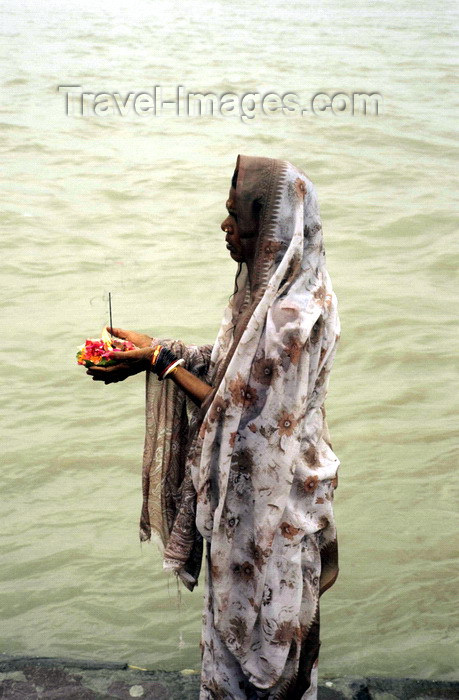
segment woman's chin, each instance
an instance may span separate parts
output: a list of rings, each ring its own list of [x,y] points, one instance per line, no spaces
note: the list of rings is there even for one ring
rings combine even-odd
[[[234,251],[230,251],[230,255],[233,260],[239,263],[244,262],[244,259],[242,255],[241,254]]]

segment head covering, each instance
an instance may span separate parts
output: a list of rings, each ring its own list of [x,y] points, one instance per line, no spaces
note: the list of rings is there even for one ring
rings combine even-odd
[[[197,429],[187,450],[184,478],[188,518],[195,516],[196,530],[194,542],[201,536],[209,542],[211,562],[213,621],[222,639],[249,679],[257,688],[269,688],[279,679],[295,644],[306,634],[316,614],[318,587],[300,585],[305,568],[303,542],[311,535],[321,555],[320,592],[331,586],[337,574],[336,537],[332,507],[333,488],[339,462],[330,446],[323,404],[340,329],[336,299],[326,267],[318,203],[313,185],[302,171],[285,161],[243,156],[237,157],[236,212],[241,235],[253,232],[254,216],[259,223],[254,267],[250,283],[245,263],[239,266],[237,289],[228,306],[212,351],[206,378],[214,389],[196,422]],[[186,547],[178,554],[177,541],[184,541],[184,517],[176,538],[172,522],[166,542],[166,561],[192,586],[193,576],[184,561]],[[196,513],[190,505],[192,489],[197,494]]]

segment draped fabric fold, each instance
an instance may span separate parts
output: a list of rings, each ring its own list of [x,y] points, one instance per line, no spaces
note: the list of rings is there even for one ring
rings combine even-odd
[[[192,590],[198,579],[202,558],[202,539],[195,527],[195,509],[196,495],[191,479],[190,466],[187,460],[190,444],[196,429],[199,411],[186,398],[173,382],[167,381],[159,382],[155,376],[148,372],[146,383],[146,428],[142,475],[143,502],[140,523],[140,537],[142,541],[149,540],[153,531],[158,535],[164,550],[164,568],[176,571],[187,588]],[[170,348],[177,356],[185,360],[184,367],[203,379],[207,376],[212,346],[187,346],[179,341],[159,340],[162,344]]]
[[[206,600],[203,629],[203,662],[201,698],[313,698],[319,642],[319,595],[332,585],[337,575],[337,543],[332,504],[339,462],[332,449],[323,406],[340,330],[337,303],[326,267],[320,218],[314,187],[306,175],[286,161],[239,156],[237,166],[236,207],[241,234],[253,228],[254,211],[259,218],[254,269],[250,285],[245,264],[239,271],[236,290],[226,311],[215,344],[199,350],[174,343],[173,350],[185,358],[188,367],[214,387],[204,411],[187,414],[185,400],[172,383],[163,382],[159,390],[147,382],[147,433],[144,463],[144,503],[141,536],[149,536],[149,526],[157,530],[165,544],[165,566],[174,569],[190,589],[196,582],[203,538],[207,541]]]

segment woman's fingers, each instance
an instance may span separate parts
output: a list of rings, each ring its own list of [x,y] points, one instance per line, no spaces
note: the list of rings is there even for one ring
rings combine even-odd
[[[112,335],[122,339],[126,340],[129,333],[129,331],[124,330],[124,329],[106,326],[107,331]]]
[[[146,360],[150,357],[153,351],[149,348],[139,348],[129,351],[112,351],[106,355],[110,360],[114,360],[116,364],[112,364],[108,366],[93,365],[86,370],[86,374],[92,377],[93,381],[103,381],[105,384],[124,380],[128,377],[145,370],[147,366]]]
[[[150,347],[152,340],[151,336],[133,331],[127,330],[119,328],[115,328],[111,329],[110,327],[106,326],[107,331],[114,337],[121,338],[119,339],[130,341],[139,348],[143,348]]]
[[[126,370],[130,367],[127,364],[121,363],[120,364],[108,366],[109,367],[93,366],[87,369],[86,374],[93,376],[96,376],[106,374],[110,374],[117,371],[122,370]]]
[[[126,364],[118,364],[113,366],[96,368],[96,367],[89,368],[86,373],[95,381],[103,382],[106,384],[122,381],[133,373],[129,366]]]
[[[140,363],[131,363],[130,365],[126,364],[119,364],[107,367],[98,368],[94,367],[88,368],[87,374],[92,377],[93,381],[99,382],[103,382],[106,384],[123,381],[129,377],[133,376],[145,370],[145,367]]]
[[[135,349],[137,350],[123,351],[118,352],[114,351],[110,352],[109,359],[115,360],[120,362],[133,361],[145,358],[145,349]]]

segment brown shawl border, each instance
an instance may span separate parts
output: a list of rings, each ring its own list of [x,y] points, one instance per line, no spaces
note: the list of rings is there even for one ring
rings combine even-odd
[[[206,399],[201,408],[200,416],[201,422],[211,405],[213,400],[250,319],[265,291],[269,280],[268,275],[270,267],[270,260],[265,256],[261,256],[261,251],[266,242],[274,239],[274,234],[279,216],[279,207],[283,189],[287,176],[288,162],[267,158],[251,157],[239,155],[237,161],[238,178],[236,191],[238,197],[243,188],[248,188],[252,178],[258,189],[253,188],[253,197],[257,197],[261,203],[259,232],[256,246],[251,299],[248,300],[248,306],[244,302],[241,315],[237,322],[232,345],[219,368],[213,384],[213,391]]]

